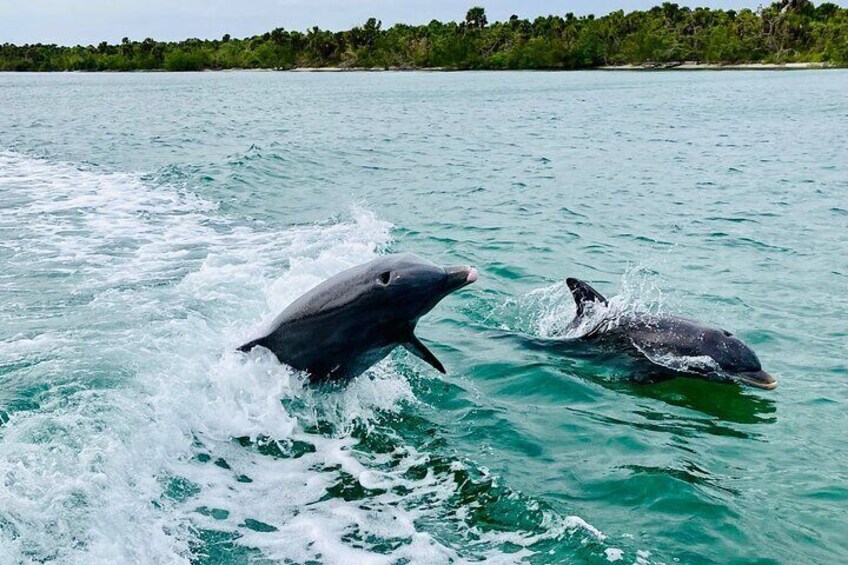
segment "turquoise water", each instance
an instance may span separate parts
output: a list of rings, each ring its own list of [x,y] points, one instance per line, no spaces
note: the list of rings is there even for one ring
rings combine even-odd
[[[842,563],[848,561],[848,324],[848,72],[320,74],[270,73],[0,75],[0,563],[515,563]],[[329,275],[389,251],[413,251],[443,264],[474,263],[482,272],[478,283],[448,298],[421,322],[418,332],[449,369],[444,378],[402,351],[343,389],[318,391],[268,356],[232,353],[292,300]],[[510,334],[552,335],[575,313],[561,280],[580,277],[628,305],[692,317],[730,329],[752,345],[781,386],[771,392],[685,379],[639,386],[614,361],[532,348]]]

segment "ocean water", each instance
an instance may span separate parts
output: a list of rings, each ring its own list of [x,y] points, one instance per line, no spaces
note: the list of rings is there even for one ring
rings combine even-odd
[[[268,73],[0,75],[0,563],[545,563],[708,564],[845,563],[848,559],[848,79],[846,71],[664,73]],[[417,331],[449,369],[444,377],[402,351],[344,387],[317,390],[269,355],[232,352],[297,296],[338,271],[391,251],[413,251],[442,264],[474,264],[482,272],[479,282],[443,300]],[[562,280],[581,277],[622,305],[689,316],[729,329],[751,344],[781,385],[771,392],[689,379],[637,385],[616,360],[529,347],[516,334],[551,336],[571,321],[575,309]]]

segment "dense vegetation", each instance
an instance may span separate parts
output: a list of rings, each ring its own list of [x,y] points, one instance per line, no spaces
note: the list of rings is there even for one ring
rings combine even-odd
[[[278,28],[262,35],[236,40],[227,35],[215,40],[189,39],[181,42],[131,41],[125,37],[120,45],[77,46],[73,47],[40,44],[17,46],[6,43],[0,46],[0,70],[35,71],[78,70],[200,70],[204,69],[326,67],[500,69],[572,69],[621,64],[658,64],[688,61],[707,63],[782,62],[821,62],[848,67],[848,9],[827,2],[816,6],[808,0],[783,0],[755,11],[692,9],[668,2],[647,11],[614,12],[603,17],[548,16],[529,21],[513,16],[508,21],[489,23],[483,8],[470,8],[464,21],[413,26],[399,24],[385,30],[375,18],[348,31],[330,32],[315,27],[305,33]]]

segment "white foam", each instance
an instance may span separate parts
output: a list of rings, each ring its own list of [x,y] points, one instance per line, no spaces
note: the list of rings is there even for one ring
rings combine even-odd
[[[637,550],[636,555],[636,560],[634,561],[634,565],[648,565],[649,563],[650,552],[646,550]]]
[[[613,562],[620,561],[623,557],[623,551],[617,548],[610,547],[605,549],[604,552],[606,556],[608,561]]]
[[[57,347],[72,345],[74,354],[89,357],[75,362],[115,372],[129,366],[134,372],[119,388],[86,391],[42,405],[39,411],[16,412],[2,429],[0,505],[3,509],[2,545],[20,558],[54,558],[64,562],[169,562],[188,559],[192,528],[197,519],[194,501],[181,504],[162,499],[163,482],[169,475],[199,484],[196,505],[231,509],[229,524],[235,530],[249,516],[237,509],[245,508],[266,520],[280,518],[320,498],[333,476],[310,471],[310,465],[340,465],[346,470],[359,468],[350,452],[352,439],[327,440],[309,460],[275,460],[232,445],[231,437],[269,437],[288,442],[304,435],[302,422],[281,408],[280,399],[304,395],[301,379],[271,359],[253,356],[248,360],[226,352],[257,328],[244,323],[268,316],[322,278],[370,258],[388,242],[390,225],[359,209],[352,222],[265,232],[234,225],[214,214],[216,206],[189,193],[149,186],[133,175],[94,172],[4,152],[0,156],[0,192],[18,203],[0,210],[0,227],[16,232],[5,244],[13,254],[9,265],[20,270],[66,271],[74,284],[63,290],[91,296],[68,317],[110,326],[99,336],[67,324],[49,334],[23,335],[2,343],[4,355],[20,358],[35,351],[63,356]],[[364,381],[336,399],[340,418],[354,419],[379,406],[385,410],[408,396],[408,387],[396,377],[385,395],[368,389],[380,381]],[[217,455],[228,453],[233,471],[193,461],[197,437]],[[253,483],[236,483],[235,466],[253,479]],[[344,547],[339,537],[324,542]],[[304,537],[303,546],[316,540]],[[291,260],[289,271],[280,267]]]
[[[709,372],[720,373],[722,370],[718,363],[711,357],[707,355],[692,356],[688,356],[665,352],[651,352],[639,347],[634,343],[634,347],[653,363],[660,366],[679,372],[686,372],[707,373]]]

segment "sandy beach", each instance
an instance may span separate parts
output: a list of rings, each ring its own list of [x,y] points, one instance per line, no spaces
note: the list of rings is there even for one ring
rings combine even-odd
[[[731,64],[701,63],[694,61],[659,63],[647,63],[640,65],[613,65],[597,67],[598,70],[624,71],[663,70],[800,70],[834,68],[838,67],[827,63],[815,62],[784,63],[780,64],[772,63],[749,63]]]

